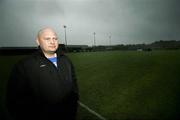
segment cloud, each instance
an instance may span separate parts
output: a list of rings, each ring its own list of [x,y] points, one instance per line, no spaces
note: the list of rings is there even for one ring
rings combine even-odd
[[[0,35],[2,39],[0,41],[1,46],[33,46],[35,45],[34,41],[33,41],[38,30],[42,27],[46,26],[50,26],[54,27],[57,31],[61,42],[64,43],[64,30],[63,25],[67,25],[67,39],[69,44],[84,44],[93,45],[93,32],[96,32],[97,43],[100,45],[105,45],[109,44],[108,40],[108,36],[111,35],[112,37],[112,44],[121,44],[144,43],[149,43],[158,40],[167,40],[171,39],[180,40],[180,17],[179,0],[25,0],[2,0],[0,6],[0,12],[1,16],[0,23],[1,30]],[[6,38],[6,42],[4,41]]]

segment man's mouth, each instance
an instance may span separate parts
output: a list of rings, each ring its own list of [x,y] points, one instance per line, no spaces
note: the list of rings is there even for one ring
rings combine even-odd
[[[51,48],[56,48],[56,46],[48,46]]]

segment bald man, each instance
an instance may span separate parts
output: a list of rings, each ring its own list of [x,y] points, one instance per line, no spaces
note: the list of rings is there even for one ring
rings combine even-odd
[[[76,116],[77,108],[77,102],[79,98],[78,89],[74,69],[72,63],[68,58],[68,57],[61,53],[58,47],[58,40],[57,35],[52,28],[42,28],[38,33],[36,40],[36,42],[39,47],[38,52],[19,61],[13,68],[8,82],[7,91],[7,107],[10,114],[13,119],[18,120],[30,120],[34,119],[45,120],[56,120],[54,119],[63,120],[75,120]]]

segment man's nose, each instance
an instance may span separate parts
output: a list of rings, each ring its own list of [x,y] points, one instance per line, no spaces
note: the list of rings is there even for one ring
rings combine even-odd
[[[55,39],[52,38],[50,41],[51,44],[54,44],[55,43]]]

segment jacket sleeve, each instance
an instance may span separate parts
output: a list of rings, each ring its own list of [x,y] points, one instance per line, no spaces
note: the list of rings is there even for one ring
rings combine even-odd
[[[26,80],[24,76],[24,71],[22,66],[15,65],[12,70],[7,84],[6,102],[6,103],[8,110],[9,114],[13,116],[17,116],[19,112],[20,114],[23,109],[23,105],[26,93],[25,90],[26,92]]]
[[[77,82],[77,79],[74,67],[75,66],[71,63],[71,64],[72,78],[74,83],[73,86],[74,93],[76,94],[77,99],[79,99],[79,90]]]

